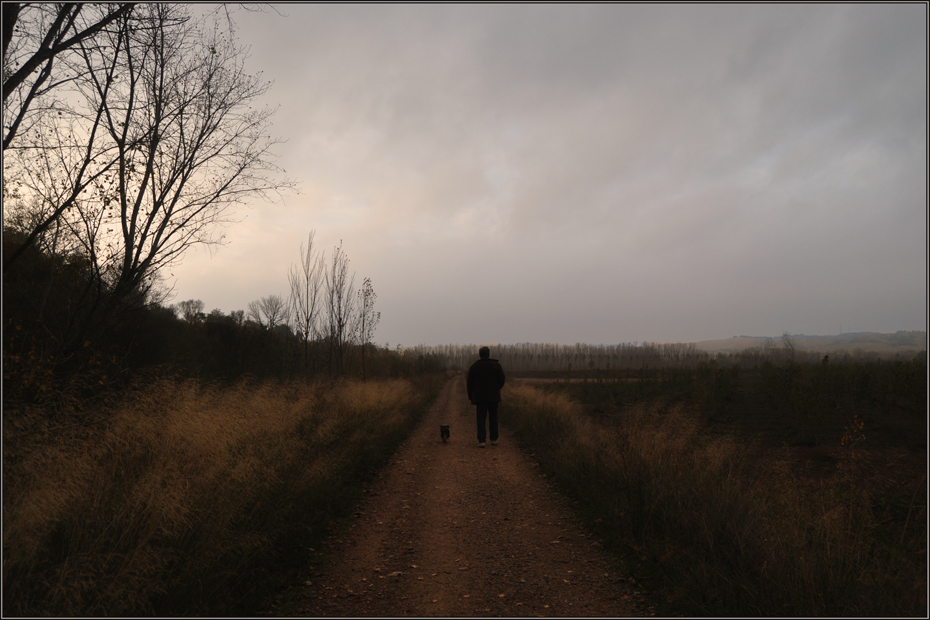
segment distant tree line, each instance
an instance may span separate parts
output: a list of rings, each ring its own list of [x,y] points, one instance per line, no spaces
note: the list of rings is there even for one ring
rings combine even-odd
[[[710,353],[697,348],[694,343],[670,343],[630,342],[613,345],[527,343],[502,345],[490,345],[492,357],[500,360],[505,369],[516,372],[545,372],[558,371],[587,372],[645,368],[658,369],[687,368],[710,362],[752,368],[768,364],[819,363],[824,359],[821,352],[798,349],[790,336],[785,334],[779,339],[767,339],[762,346],[731,353]],[[419,355],[438,356],[448,369],[465,370],[477,359],[479,345],[419,345],[411,348]],[[871,360],[876,357],[860,350],[835,352],[826,357],[834,362],[843,362]],[[915,358],[926,359],[926,351],[916,353]]]
[[[644,365],[657,366],[687,365],[708,359],[708,353],[699,350],[692,344],[661,344],[632,342],[613,345],[598,345],[582,344],[568,345],[537,343],[509,345],[489,345],[492,357],[500,360],[505,369],[519,372],[576,370],[581,371],[597,369],[639,368]],[[412,348],[419,354],[439,356],[450,369],[466,370],[477,358],[479,345],[444,345],[428,346],[420,345]]]

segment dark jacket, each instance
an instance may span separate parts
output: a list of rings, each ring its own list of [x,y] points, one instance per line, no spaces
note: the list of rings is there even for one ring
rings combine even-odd
[[[501,402],[500,390],[505,382],[505,376],[502,368],[498,360],[489,358],[482,358],[475,362],[469,369],[467,380],[467,391],[469,400],[473,403],[482,402]]]

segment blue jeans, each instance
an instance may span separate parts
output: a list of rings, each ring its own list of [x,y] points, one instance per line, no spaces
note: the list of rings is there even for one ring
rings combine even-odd
[[[486,439],[486,430],[485,423],[487,418],[489,422],[490,437],[491,441],[498,441],[498,402],[479,401],[476,403],[477,415],[477,433],[479,443],[485,443]]]

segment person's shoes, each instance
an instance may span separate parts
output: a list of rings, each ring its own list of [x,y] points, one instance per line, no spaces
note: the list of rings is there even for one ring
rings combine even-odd
[[[498,443],[498,441],[496,440],[492,440],[491,443],[493,445],[497,445]]]
[[[481,448],[485,448],[486,446],[485,442],[479,442],[478,447]]]

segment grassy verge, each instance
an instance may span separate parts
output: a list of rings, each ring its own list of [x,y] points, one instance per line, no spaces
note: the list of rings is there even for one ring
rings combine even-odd
[[[441,385],[441,380],[393,380],[312,385],[244,382],[225,388],[188,381],[161,379],[139,387],[89,420],[69,424],[54,412],[32,409],[4,411],[3,559],[4,615],[41,616],[249,614],[270,589],[279,586],[282,572],[307,561],[309,547],[325,535],[326,524],[347,507],[360,480],[382,464],[414,426]]]
[[[666,613],[727,616],[923,616],[926,611],[926,497],[912,501],[904,531],[890,531],[880,517],[870,486],[863,483],[858,460],[842,457],[837,475],[814,480],[799,476],[787,451],[760,457],[753,443],[722,434],[709,435],[687,401],[655,397],[591,416],[577,402],[557,391],[518,385],[508,387],[502,419],[566,493],[581,501],[587,518],[597,525],[616,550],[624,550],[632,575],[661,594]]]

